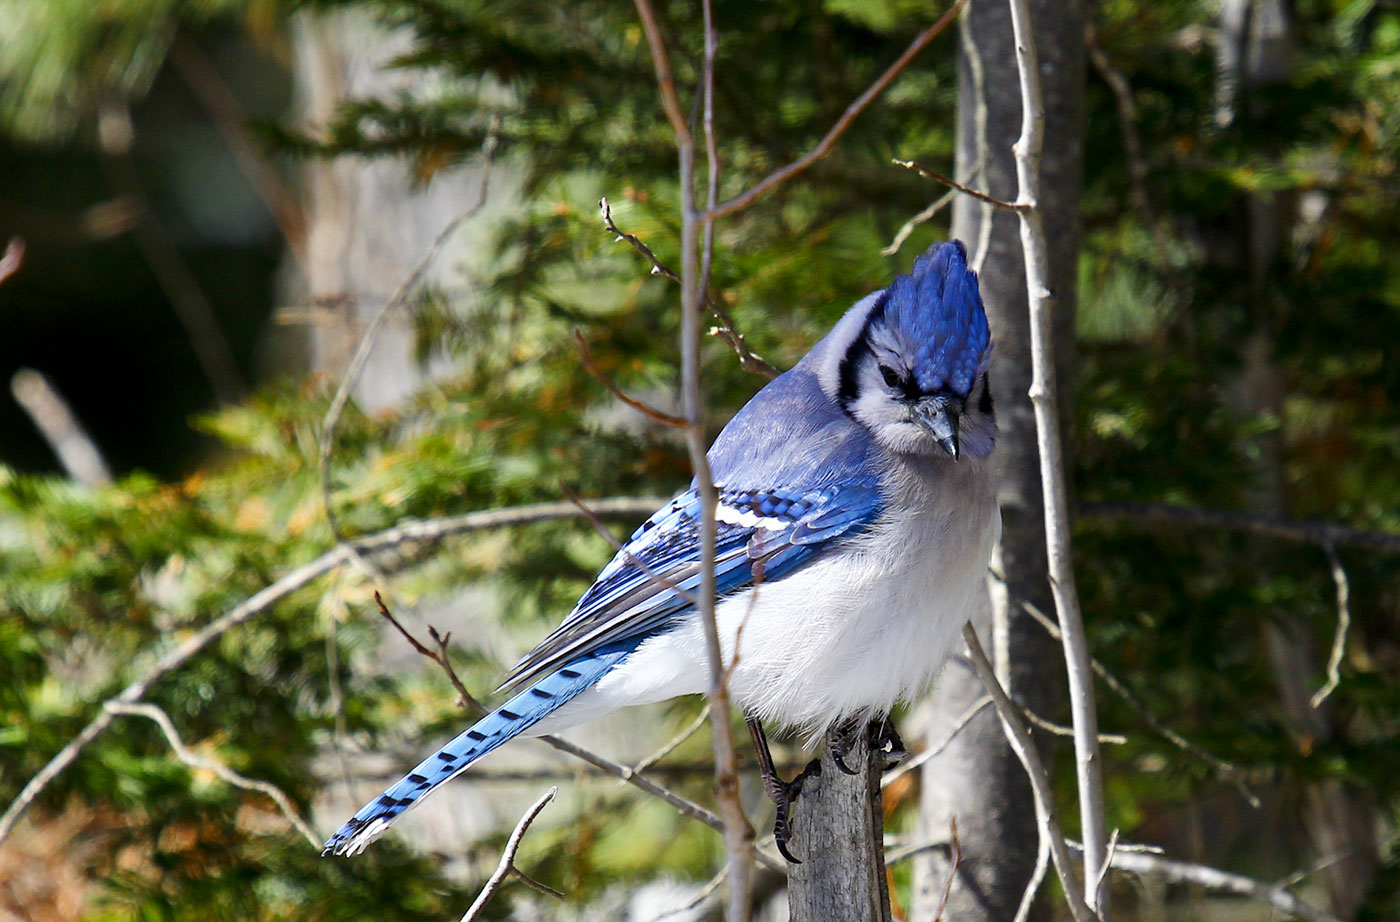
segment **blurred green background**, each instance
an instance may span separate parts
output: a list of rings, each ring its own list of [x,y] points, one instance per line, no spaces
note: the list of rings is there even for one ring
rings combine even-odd
[[[362,536],[404,521],[559,499],[561,482],[587,497],[667,495],[690,477],[677,437],[622,408],[580,363],[574,328],[617,384],[664,407],[676,405],[678,290],[602,227],[596,201],[606,194],[619,225],[677,264],[675,153],[633,6],[614,2],[170,0],[0,0],[0,235],[24,240],[23,265],[0,285],[0,378],[38,370],[104,456],[112,481],[65,469],[20,399],[0,398],[0,802],[8,804],[49,759],[164,649],[334,544],[316,475],[323,418],[355,345],[372,318],[426,257],[424,280],[388,322],[336,432],[331,501],[344,533]],[[1164,502],[1400,533],[1400,177],[1400,9],[1387,0],[1245,3],[1251,16],[1282,16],[1274,41],[1248,44],[1249,79],[1221,71],[1224,3],[1107,1],[1091,6],[1071,453],[1078,502]],[[1165,723],[1238,770],[1263,803],[1256,811],[1209,765],[1150,731],[1118,697],[1100,694],[1101,724],[1128,740],[1105,748],[1110,823],[1129,839],[1272,882],[1343,852],[1357,860],[1348,901],[1309,876],[1299,891],[1351,919],[1400,916],[1400,867],[1393,838],[1400,799],[1400,557],[1370,546],[1338,544],[1353,621],[1335,693],[1303,722],[1289,689],[1320,687],[1338,611],[1325,549],[1239,531],[1088,516],[1076,526],[1076,562],[1093,652]],[[463,912],[518,814],[554,777],[562,794],[525,842],[521,865],[568,896],[560,903],[515,883],[487,908],[490,919],[653,918],[719,870],[722,842],[663,805],[546,752],[500,759],[428,817],[354,862],[321,860],[263,797],[180,763],[153,722],[123,716],[41,795],[0,849],[0,919],[444,919]],[[456,668],[480,695],[570,607],[612,550],[585,522],[554,522],[486,532],[384,559],[378,582],[351,568],[305,587],[230,633],[149,690],[193,750],[284,789],[321,835],[462,721],[451,686],[378,618],[374,584],[413,630],[451,629]],[[813,169],[718,229],[713,287],[757,352],[786,368],[851,304],[949,232],[947,210],[918,226],[895,253],[884,252],[904,223],[944,191],[889,161],[907,157],[953,172],[958,38],[939,37]],[[716,109],[724,198],[800,155],[944,7],[919,0],[723,3]],[[1123,882],[1116,891],[1120,919],[1271,919],[1270,910],[1185,887]],[[693,700],[603,725],[588,739],[623,762],[643,757],[698,713]],[[761,385],[715,340],[703,357],[714,431]],[[701,57],[698,5],[661,4],[686,101]],[[709,803],[704,730],[662,763],[668,784]],[[1340,845],[1308,822],[1308,803],[1342,790],[1362,827]],[[906,785],[887,797],[891,833],[909,836],[918,800]],[[1067,746],[1055,748],[1061,795],[1074,796]],[[1310,657],[1282,662],[1279,635]]]

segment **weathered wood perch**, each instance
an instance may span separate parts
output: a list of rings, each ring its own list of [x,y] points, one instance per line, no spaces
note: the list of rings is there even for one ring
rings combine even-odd
[[[802,863],[790,866],[788,898],[791,922],[892,922],[883,848],[883,818],[880,783],[886,756],[880,751],[881,723],[868,724],[843,762],[858,773],[849,776],[832,761],[832,734],[828,735],[821,759],[821,775],[808,779],[794,808],[792,849]]]

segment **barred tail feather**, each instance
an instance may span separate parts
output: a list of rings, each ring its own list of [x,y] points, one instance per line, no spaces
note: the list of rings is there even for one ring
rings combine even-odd
[[[636,642],[606,648],[573,661],[549,674],[486,716],[426,759],[378,797],[365,805],[326,842],[322,854],[353,856],[361,852],[399,817],[439,786],[462,772],[475,761],[526,730],[595,684],[636,647]]]

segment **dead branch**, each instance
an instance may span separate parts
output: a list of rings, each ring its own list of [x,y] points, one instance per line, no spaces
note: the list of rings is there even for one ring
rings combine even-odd
[[[160,655],[152,666],[108,702],[120,705],[138,702],[159,679],[185,663],[226,632],[270,608],[276,602],[325,575],[348,565],[350,549],[369,557],[408,545],[426,544],[480,530],[577,517],[580,513],[572,504],[560,502],[518,507],[407,523],[339,546],[291,571]],[[7,837],[24,811],[83,751],[111,725],[115,715],[104,705],[90,722],[30,780],[0,816],[0,843]],[[632,517],[648,514],[665,500],[649,498],[597,500],[592,506],[599,515]]]
[[[1333,545],[1325,543],[1324,548],[1327,555],[1336,593],[1337,621],[1333,641],[1326,668],[1327,682],[1311,697],[1310,704],[1315,709],[1322,705],[1340,683],[1340,666],[1345,653],[1348,633],[1351,621],[1349,602],[1350,589],[1347,575]]]
[[[472,922],[503,883],[505,879],[513,873],[525,880],[534,883],[514,866],[515,855],[526,831],[541,811],[557,794],[557,787],[552,787],[536,801],[522,816],[509,837],[497,867],[465,914],[461,917],[461,922]]]
[[[196,754],[187,747],[166,712],[154,704],[146,703],[133,704],[111,701],[104,704],[104,711],[115,714],[144,717],[153,721],[160,727],[177,759],[191,768],[210,772],[233,787],[261,793],[269,797],[297,831],[315,848],[319,849],[322,841],[297,812],[291,800],[280,788],[268,782],[243,776],[217,760]]]
[[[798,159],[776,170],[744,192],[706,211],[700,218],[707,223],[746,208],[767,192],[786,182],[826,156],[853,122],[889,85],[929,43],[957,18],[967,0],[957,1],[934,23],[918,35],[911,44],[890,67],[855,100],[846,109],[827,133],[813,149]]]
[[[1105,807],[1092,672],[1073,569],[1071,526],[1056,388],[1053,295],[1049,287],[1048,253],[1042,213],[1039,209],[1040,165],[1045,120],[1037,48],[1033,33],[1029,0],[1009,0],[1022,109],[1021,133],[1013,147],[1018,189],[1017,203],[1030,318],[1032,382],[1029,394],[1034,411],[1040,465],[1049,577],[1062,637],[1075,739],[1075,761],[1081,825],[1085,841],[1084,868],[1084,901],[1091,912],[1107,919],[1107,902],[1101,903],[1094,888],[1105,859]]]
[[[732,318],[719,300],[710,293],[708,284],[709,274],[707,269],[704,274],[703,301],[720,324],[707,332],[723,341],[737,354],[742,370],[761,375],[770,379],[777,377],[780,371],[748,347],[744,335],[738,331]],[[617,242],[626,242],[651,263],[651,274],[660,275],[680,284],[682,278],[673,270],[660,261],[653,251],[635,235],[621,230],[612,219],[609,200],[604,196],[599,203],[605,228],[616,236]],[[712,262],[712,225],[706,224],[706,237],[711,241],[707,256]]]
[[[960,192],[999,209],[1011,212],[1021,212],[1027,208],[1024,204],[1008,202],[977,190],[929,168],[915,161],[894,159],[892,162],[897,165],[917,172],[922,176],[946,186],[956,192]]]
[[[973,667],[995,705],[1008,741],[1021,763],[1031,783],[1039,826],[1048,841],[1057,874],[1063,887],[1068,905],[1075,922],[1094,922],[1096,916],[1088,906],[1073,868],[1060,824],[1049,778],[1032,738],[1030,729],[1022,718],[1019,707],[1012,702],[1000,684],[971,623],[966,623],[962,631]]]
[[[113,477],[99,449],[59,391],[45,375],[33,369],[21,368],[15,372],[11,380],[11,391],[16,401],[29,416],[71,479],[87,487],[99,487],[111,484]]]
[[[728,922],[747,922],[752,916],[752,861],[755,854],[754,834],[744,811],[738,783],[737,752],[730,722],[729,694],[724,679],[723,654],[715,617],[716,593],[715,571],[718,493],[711,474],[707,453],[700,357],[702,289],[698,260],[700,218],[695,201],[695,143],[680,106],[665,45],[651,0],[634,0],[648,41],[663,105],[676,139],[681,200],[681,262],[682,314],[681,331],[682,389],[686,424],[684,431],[700,503],[698,529],[701,551],[697,607],[703,625],[709,670],[709,698],[715,762],[717,798],[723,820],[726,850],[730,860]],[[713,55],[706,55],[706,67],[713,68]],[[708,32],[713,30],[713,18],[707,15]],[[713,36],[707,35],[706,44],[713,42]]]
[[[1152,729],[1175,746],[1211,766],[1219,776],[1233,785],[1252,807],[1258,809],[1261,803],[1257,795],[1244,783],[1242,770],[1236,765],[1210,753],[1183,737],[1159,718],[1120,680],[1096,657],[1091,657],[1090,664],[1095,674]],[[1059,627],[1033,603],[1023,600],[1019,607],[1034,620],[1056,640],[1062,640]]]
[[[1120,871],[1161,878],[1171,882],[1195,885],[1214,891],[1234,894],[1255,899],[1283,913],[1312,922],[1342,922],[1338,917],[1309,905],[1282,887],[1204,865],[1170,859],[1157,854],[1119,847],[1114,853],[1111,868]],[[1082,854],[1082,844],[1072,841],[1067,843],[1071,850]]]
[[[0,258],[0,283],[4,282],[19,271],[23,263],[26,247],[24,240],[17,236],[9,238],[3,254]]]
[[[604,374],[597,364],[587,342],[580,331],[576,327],[573,332],[580,349],[581,359],[587,371],[607,390],[626,405],[638,411],[648,418],[662,425],[678,428],[684,427],[686,422],[683,418],[662,412],[627,394]]]

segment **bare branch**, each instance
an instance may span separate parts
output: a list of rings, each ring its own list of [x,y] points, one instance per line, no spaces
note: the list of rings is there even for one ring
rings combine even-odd
[[[1044,824],[1038,824],[1038,842],[1036,862],[1031,875],[1023,892],[1020,904],[1012,922],[1026,922],[1035,903],[1035,898],[1047,875],[1050,858],[1050,842]]]
[[[0,258],[0,283],[4,282],[19,271],[23,263],[26,247],[24,240],[17,236],[9,238],[3,254]]]
[[[579,330],[575,328],[573,332],[580,349],[582,360],[587,371],[607,390],[626,405],[636,410],[654,421],[666,426],[678,428],[684,427],[686,422],[683,418],[662,412],[627,394],[609,379],[599,368],[588,344]]]
[[[932,219],[939,212],[952,202],[957,190],[950,189],[924,209],[906,221],[896,233],[890,244],[881,249],[881,254],[887,256],[896,254],[916,227]]]
[[[443,228],[419,262],[366,326],[339,386],[332,399],[322,423],[319,466],[323,507],[333,535],[340,544],[347,545],[332,503],[331,464],[335,447],[335,433],[355,385],[389,316],[416,292],[437,256],[461,225],[480,211],[487,199],[500,123],[500,117],[494,115],[482,146],[483,163],[481,180],[476,201]],[[379,581],[381,576],[351,549],[351,561],[372,580]]]
[[[736,353],[743,370],[772,379],[780,374],[779,370],[749,348],[743,334],[738,331],[732,318],[719,300],[710,292],[708,267],[704,279],[703,301],[720,324],[707,332],[723,341]],[[626,242],[651,263],[651,274],[660,275],[678,283],[682,280],[677,273],[661,262],[652,250],[635,235],[622,231],[613,220],[609,200],[604,196],[599,204],[605,227],[610,232],[614,234],[618,242]],[[706,224],[706,239],[712,239],[712,225]],[[708,260],[712,261],[712,242],[706,252]]]
[[[881,781],[881,788],[885,788],[903,776],[921,767],[928,761],[942,753],[958,734],[984,709],[992,704],[992,699],[988,696],[984,696],[970,705],[939,742],[905,761],[897,767],[884,775]]]
[[[973,198],[1002,210],[1013,212],[1025,211],[1027,206],[1002,200],[972,188],[914,161],[894,159],[892,163],[917,172],[922,176],[944,185],[957,192],[961,192]]]
[[[1220,892],[1230,893],[1255,899],[1287,915],[1315,922],[1342,922],[1338,917],[1309,905],[1282,887],[1204,865],[1180,861],[1137,850],[1120,847],[1114,853],[1111,867],[1116,870],[1148,876],[1159,877],[1171,882],[1189,884]],[[1082,854],[1083,846],[1076,842],[1068,842],[1068,848]]]
[[[1322,705],[1340,683],[1340,666],[1345,653],[1348,632],[1351,621],[1349,602],[1350,589],[1347,575],[1333,545],[1329,543],[1324,545],[1335,586],[1338,617],[1332,646],[1326,667],[1327,681],[1311,698],[1311,706],[1315,709]]]
[[[1030,320],[1032,382],[1029,394],[1034,410],[1042,489],[1049,577],[1061,632],[1075,736],[1075,760],[1081,824],[1085,840],[1084,899],[1090,910],[1107,919],[1107,903],[1100,903],[1094,885],[1104,861],[1105,835],[1105,807],[1092,673],[1073,569],[1071,527],[1056,388],[1053,296],[1048,284],[1048,251],[1042,215],[1039,210],[1040,166],[1045,118],[1036,45],[1033,33],[1029,0],[1009,0],[1022,109],[1021,134],[1013,147],[1019,193],[1017,200]]]
[[[1040,716],[1022,703],[1018,702],[1024,715],[1031,724],[1054,735],[1064,737],[1073,737],[1074,729],[1051,721]],[[1127,737],[1120,734],[1106,733],[1102,732],[1098,736],[1100,744],[1118,745],[1126,745]]]
[[[1090,520],[1110,520],[1118,523],[1143,527],[1162,522],[1170,522],[1199,527],[1212,527],[1246,532],[1301,543],[1328,544],[1363,547],[1391,553],[1400,553],[1400,534],[1356,529],[1320,521],[1301,521],[1232,511],[1154,503],[1084,502],[1077,506],[1078,518]]]
[[[709,671],[708,693],[715,760],[717,799],[724,822],[725,845],[730,860],[728,922],[747,922],[752,916],[752,862],[755,855],[753,831],[745,814],[738,784],[737,753],[731,724],[722,648],[715,616],[716,594],[715,574],[718,492],[714,484],[707,455],[700,354],[703,281],[698,263],[700,217],[695,202],[695,144],[678,101],[665,44],[650,0],[634,0],[647,37],[663,105],[676,137],[681,204],[681,269],[682,307],[680,348],[682,364],[682,388],[686,425],[684,430],[700,504],[698,531],[700,550],[697,610],[703,624]],[[713,44],[713,18],[707,12],[706,46]],[[713,68],[713,49],[706,57],[707,66]],[[711,162],[712,178],[717,164]]]
[[[639,770],[608,759],[554,735],[534,737],[549,745],[670,804],[685,816],[699,821],[723,833],[724,825],[720,818],[705,808],[642,775]],[[459,703],[465,708],[478,715],[486,713],[488,709],[468,693],[447,656],[448,636],[440,636],[430,625],[429,632],[440,648],[435,653],[389,616],[386,609],[385,614],[415,650],[440,666],[459,695]],[[758,851],[755,858],[761,863],[773,869],[785,872],[785,867],[779,862]]]
[[[315,848],[319,849],[322,841],[297,812],[290,798],[278,787],[268,782],[243,776],[217,760],[196,754],[187,747],[166,712],[154,704],[145,703],[135,704],[110,701],[104,705],[104,711],[113,714],[147,717],[159,726],[178,760],[191,768],[210,772],[233,787],[261,793],[269,797],[297,831]]]
[[[569,501],[575,505],[598,533],[608,541],[628,562],[637,567],[651,580],[674,592],[683,600],[698,607],[696,596],[672,580],[662,575],[645,561],[631,554],[626,548],[604,525],[601,520],[568,485],[560,482],[560,489]]]
[[[515,855],[526,831],[541,811],[557,794],[557,787],[552,787],[537,800],[523,815],[511,833],[497,867],[467,911],[462,917],[461,922],[472,922],[503,883],[506,877],[517,871],[514,866]]]
[[[966,623],[962,631],[972,665],[992,700],[1001,719],[1005,735],[1029,778],[1033,792],[1038,822],[1049,845],[1056,870],[1063,887],[1068,905],[1075,922],[1094,922],[1095,916],[1085,900],[1073,868],[1058,817],[1049,778],[1032,738],[1030,729],[1022,719],[1019,708],[1012,702],[1000,684],[971,623]]]
[[[270,608],[273,604],[319,578],[348,565],[350,549],[369,557],[407,545],[434,543],[445,538],[481,530],[577,517],[581,514],[572,504],[560,502],[510,508],[408,523],[339,546],[284,575],[159,656],[154,664],[109,702],[123,705],[137,702],[163,676],[181,666],[226,632]],[[110,726],[115,716],[105,707],[28,782],[0,817],[0,843],[8,836],[20,816],[51,783],[78,758],[82,751]],[[648,514],[666,500],[650,498],[597,500],[592,507],[598,515],[631,517]]]
[[[1149,727],[1180,749],[1194,756],[1212,767],[1218,775],[1233,785],[1253,808],[1259,809],[1261,803],[1257,795],[1243,782],[1241,768],[1210,753],[1186,739],[1156,716],[1142,701],[1097,658],[1091,657],[1090,664],[1096,675],[1138,715]],[[1020,607],[1056,640],[1062,640],[1059,626],[1029,601],[1022,601]]]
[[[15,372],[11,380],[11,391],[16,401],[30,417],[70,478],[84,486],[99,487],[112,483],[112,475],[100,451],[67,402],[45,375],[32,369],[22,368]]]
[[[952,886],[961,862],[962,856],[960,842],[957,830],[957,818],[953,815],[950,819],[950,831],[952,855],[942,893],[936,907],[932,922],[940,922],[950,897]]]
[[[889,85],[929,43],[957,18],[967,0],[955,0],[954,4],[934,23],[918,35],[911,44],[890,67],[855,100],[846,109],[827,133],[813,149],[795,161],[773,172],[744,192],[706,211],[700,218],[706,223],[746,208],[769,191],[804,171],[817,161],[826,156],[853,122]]]
[[[709,707],[708,702],[690,723],[668,742],[655,752],[636,763],[632,768],[631,772],[641,772],[655,765],[698,731],[707,722],[709,715]]]

